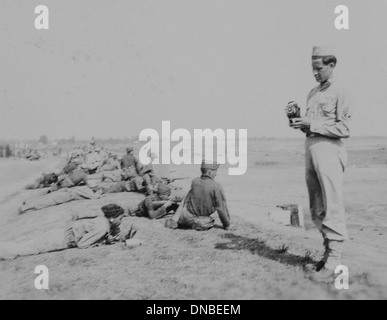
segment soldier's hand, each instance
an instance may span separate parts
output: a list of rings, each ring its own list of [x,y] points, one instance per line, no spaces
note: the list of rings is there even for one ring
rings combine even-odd
[[[310,128],[311,124],[310,120],[309,120],[305,118],[294,118],[292,122],[291,124],[290,122],[290,127],[297,129],[306,129]]]
[[[173,202],[170,200],[169,200],[162,206],[167,207],[171,206]]]

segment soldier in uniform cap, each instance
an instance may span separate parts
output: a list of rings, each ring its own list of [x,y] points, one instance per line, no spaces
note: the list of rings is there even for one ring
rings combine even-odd
[[[131,184],[131,190],[139,192],[146,192],[147,196],[153,193],[152,183],[151,176],[153,176],[153,169],[152,164],[147,165],[142,168],[138,158],[133,155],[134,147],[126,147],[127,154],[121,159],[122,176],[123,180],[130,180]]]
[[[230,217],[227,205],[224,191],[220,184],[214,181],[219,165],[215,163],[210,164],[203,161],[201,167],[201,176],[193,180],[191,186],[190,190],[177,211],[173,217],[166,221],[166,227],[173,229],[180,228],[185,228],[203,231],[211,229],[214,225],[214,219],[210,216],[217,211],[224,229],[228,230],[230,226]]]
[[[138,176],[140,172],[140,165],[139,160],[135,157],[133,153],[134,149],[132,146],[130,146],[126,148],[126,150],[127,154],[122,158],[121,163],[121,167],[124,172],[125,178],[125,179],[129,179]]]
[[[349,127],[351,118],[350,104],[347,96],[340,85],[333,77],[333,71],[337,63],[337,59],[331,47],[323,46],[315,46],[312,52],[312,66],[314,76],[319,85],[311,90],[307,98],[305,117],[296,119],[289,125],[294,128],[302,130],[306,135],[306,152],[305,156],[306,164],[306,180],[309,196],[310,209],[313,221],[323,236],[323,244],[325,248],[323,259],[316,265],[307,267],[313,272],[311,278],[317,281],[332,281],[334,277],[334,270],[341,262],[343,243],[347,238],[347,232],[343,199],[343,176],[347,161],[347,154],[342,139],[350,137]]]
[[[127,214],[123,208],[115,204],[109,204],[104,206],[99,210],[89,209],[80,211],[73,214],[72,220],[65,229],[55,229],[44,233],[28,241],[18,242],[4,242],[0,243],[0,260],[12,260],[19,256],[33,255],[73,248],[85,249],[100,244],[109,244],[117,240],[122,241],[133,236],[132,230],[125,230],[121,225],[122,218]]]

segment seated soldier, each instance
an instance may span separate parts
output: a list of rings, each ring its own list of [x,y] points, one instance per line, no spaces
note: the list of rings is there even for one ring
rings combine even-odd
[[[124,215],[124,209],[115,204],[110,204],[102,207],[100,212],[90,211],[86,212],[82,211],[82,213],[73,217],[72,222],[64,229],[57,229],[47,232],[32,240],[21,243],[10,242],[0,243],[0,260],[10,260],[19,256],[34,255],[49,252],[62,250],[70,248],[76,248],[85,249],[102,243],[109,244],[115,241],[124,241],[133,237],[137,230],[132,226],[127,230],[120,230],[121,221]]]
[[[90,143],[90,144],[93,149],[96,145],[96,142],[94,137],[92,137],[89,143]]]
[[[153,194],[154,183],[155,184],[156,183],[156,179],[153,168],[153,164],[152,164],[155,158],[157,157],[156,154],[150,152],[150,149],[147,154],[150,160],[148,164],[141,167],[139,175],[142,179],[142,182],[140,179],[139,182],[146,190],[146,194],[149,195]]]
[[[121,168],[123,171],[123,176],[125,180],[129,180],[130,179],[138,176],[140,172],[140,165],[139,160],[135,157],[133,153],[134,149],[133,147],[127,147],[126,150],[127,154],[122,158],[121,163]]]
[[[131,147],[126,148],[127,154],[123,157],[121,161],[122,175],[122,180],[129,180],[131,183],[131,190],[139,192],[146,192],[148,195],[153,193],[152,183],[150,175],[153,173],[153,168],[151,163],[141,168],[139,160],[133,155],[134,148]]]
[[[192,181],[191,188],[186,197],[177,211],[174,216],[166,221],[166,227],[173,229],[180,228],[185,228],[203,231],[208,230],[214,226],[214,219],[210,216],[214,213],[217,212],[225,230],[228,230],[230,225],[230,217],[226,202],[225,194],[220,184],[214,181],[219,165],[217,164],[207,164],[203,161],[201,168],[201,177],[196,178]]]
[[[129,209],[129,215],[141,217],[146,217],[152,219],[159,219],[167,215],[172,211],[176,211],[179,206],[177,199],[171,200],[171,187],[167,185],[163,184],[159,184],[157,188],[157,192],[153,194],[148,196],[138,204]]]

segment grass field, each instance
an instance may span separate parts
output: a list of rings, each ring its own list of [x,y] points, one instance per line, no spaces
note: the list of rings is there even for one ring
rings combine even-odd
[[[303,271],[303,267],[307,262],[320,260],[322,253],[322,239],[309,218],[306,184],[304,180],[303,139],[258,139],[248,143],[248,170],[244,176],[227,176],[227,165],[220,168],[216,180],[222,184],[225,190],[232,221],[232,230],[224,231],[220,226],[220,220],[216,218],[216,227],[206,233],[189,230],[172,230],[164,228],[164,219],[154,221],[143,218],[132,217],[126,222],[135,224],[139,230],[136,237],[145,241],[143,245],[132,249],[123,248],[120,244],[83,250],[76,249],[19,258],[12,261],[0,262],[0,299],[226,299],[387,299],[387,276],[385,272],[387,263],[387,197],[387,138],[353,138],[347,142],[350,161],[346,172],[344,188],[350,238],[346,243],[343,262],[350,270],[350,290],[336,290],[333,285],[325,285],[312,282]],[[131,193],[112,194],[97,200],[77,201],[17,216],[17,208],[25,198],[39,195],[39,190],[29,191],[23,190],[23,186],[58,164],[59,159],[44,159],[37,162],[2,160],[0,164],[0,241],[20,241],[31,238],[45,231],[64,226],[74,212],[88,208],[98,209],[101,205],[114,202],[123,204],[142,197]],[[305,211],[306,225],[305,229],[282,225],[269,220],[269,212],[275,210],[278,204],[293,203],[302,205]],[[50,290],[36,290],[34,286],[35,277],[34,270],[37,265],[46,265],[50,272]],[[199,165],[171,166],[174,175],[188,176],[192,179],[199,175]],[[179,186],[188,188],[191,180],[178,181]]]

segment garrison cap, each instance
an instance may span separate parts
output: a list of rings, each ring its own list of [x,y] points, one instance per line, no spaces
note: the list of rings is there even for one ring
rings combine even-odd
[[[211,163],[208,163],[204,160],[203,159],[201,166],[202,169],[207,169],[216,170],[218,169],[220,165],[215,162]]]
[[[134,147],[132,146],[130,146],[126,148],[126,152],[130,152],[134,150]]]
[[[314,46],[312,52],[312,58],[317,57],[331,56],[335,56],[335,53],[332,46]]]

